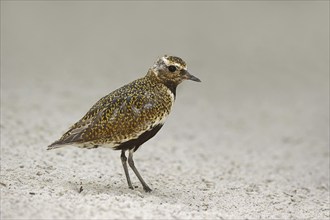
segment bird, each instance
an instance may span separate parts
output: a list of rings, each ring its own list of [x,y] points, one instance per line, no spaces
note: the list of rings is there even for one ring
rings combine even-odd
[[[141,145],[156,135],[156,134],[162,127],[166,119],[170,113],[176,98],[176,89],[179,84],[186,80],[201,82],[201,80],[188,72],[186,62],[180,57],[165,55],[158,58],[149,69],[144,77],[138,79],[115,90],[102,98],[94,104],[91,108],[79,121],[74,124],[63,134],[61,138],[47,147],[47,150],[55,149],[61,147],[69,145],[89,149],[103,147],[121,151],[120,157],[129,189],[133,189],[127,165],[128,164],[139,180],[145,192],[152,192],[151,188],[147,185],[134,164],[133,153],[137,151]]]

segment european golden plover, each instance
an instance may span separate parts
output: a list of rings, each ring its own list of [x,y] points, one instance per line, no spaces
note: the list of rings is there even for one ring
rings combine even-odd
[[[173,106],[176,94],[176,89],[179,84],[185,80],[192,80],[200,83],[200,80],[188,72],[186,64],[182,59],[178,57],[165,55],[157,60],[154,64],[148,71],[145,77],[136,80],[114,91],[102,98],[87,112],[85,116],[71,127],[59,140],[48,146],[48,150],[61,147],[65,145],[71,145],[83,148],[90,148],[105,147],[117,150],[121,150],[121,159],[129,189],[133,189],[128,170],[127,162],[138,178],[146,192],[151,192],[150,188],[145,182],[134,165],[133,154],[142,144],[154,136],[162,127]],[[128,150],[128,160],[125,154]]]

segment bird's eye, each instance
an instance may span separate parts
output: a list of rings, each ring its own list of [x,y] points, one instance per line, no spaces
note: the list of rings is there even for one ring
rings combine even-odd
[[[170,65],[168,68],[170,72],[175,72],[176,71],[176,67],[174,65]]]

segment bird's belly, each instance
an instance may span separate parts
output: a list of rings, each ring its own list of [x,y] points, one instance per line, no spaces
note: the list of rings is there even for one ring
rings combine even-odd
[[[105,148],[110,148],[116,150],[124,150],[131,149],[135,148],[136,151],[138,147],[151,138],[160,130],[163,125],[164,124],[157,124],[157,125],[145,131],[133,138],[120,140],[120,141],[105,140],[101,141],[96,141],[80,144],[76,144],[77,147],[82,148],[91,149],[100,147]]]
[[[162,117],[158,118],[151,124],[146,127],[145,126],[141,126],[145,128],[140,131],[132,132],[134,133],[130,132],[124,130],[117,135],[116,134],[111,137],[107,138],[101,138],[101,139],[83,143],[75,144],[74,145],[80,148],[92,149],[95,148],[101,147],[106,148],[110,148],[115,150],[130,149],[136,148],[135,150],[141,145],[145,142],[151,138],[160,130],[164,123],[168,115],[166,112]],[[123,137],[122,133],[126,133]]]
[[[132,149],[137,150],[139,146],[140,146],[151,138],[160,130],[163,125],[164,124],[159,124],[142,133],[137,137],[133,139],[123,141],[123,142],[113,148],[116,150],[123,150]]]

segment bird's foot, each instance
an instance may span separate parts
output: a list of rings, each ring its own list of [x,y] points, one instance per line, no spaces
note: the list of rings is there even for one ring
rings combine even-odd
[[[147,186],[144,186],[143,188],[145,192],[151,192],[153,190]]]

